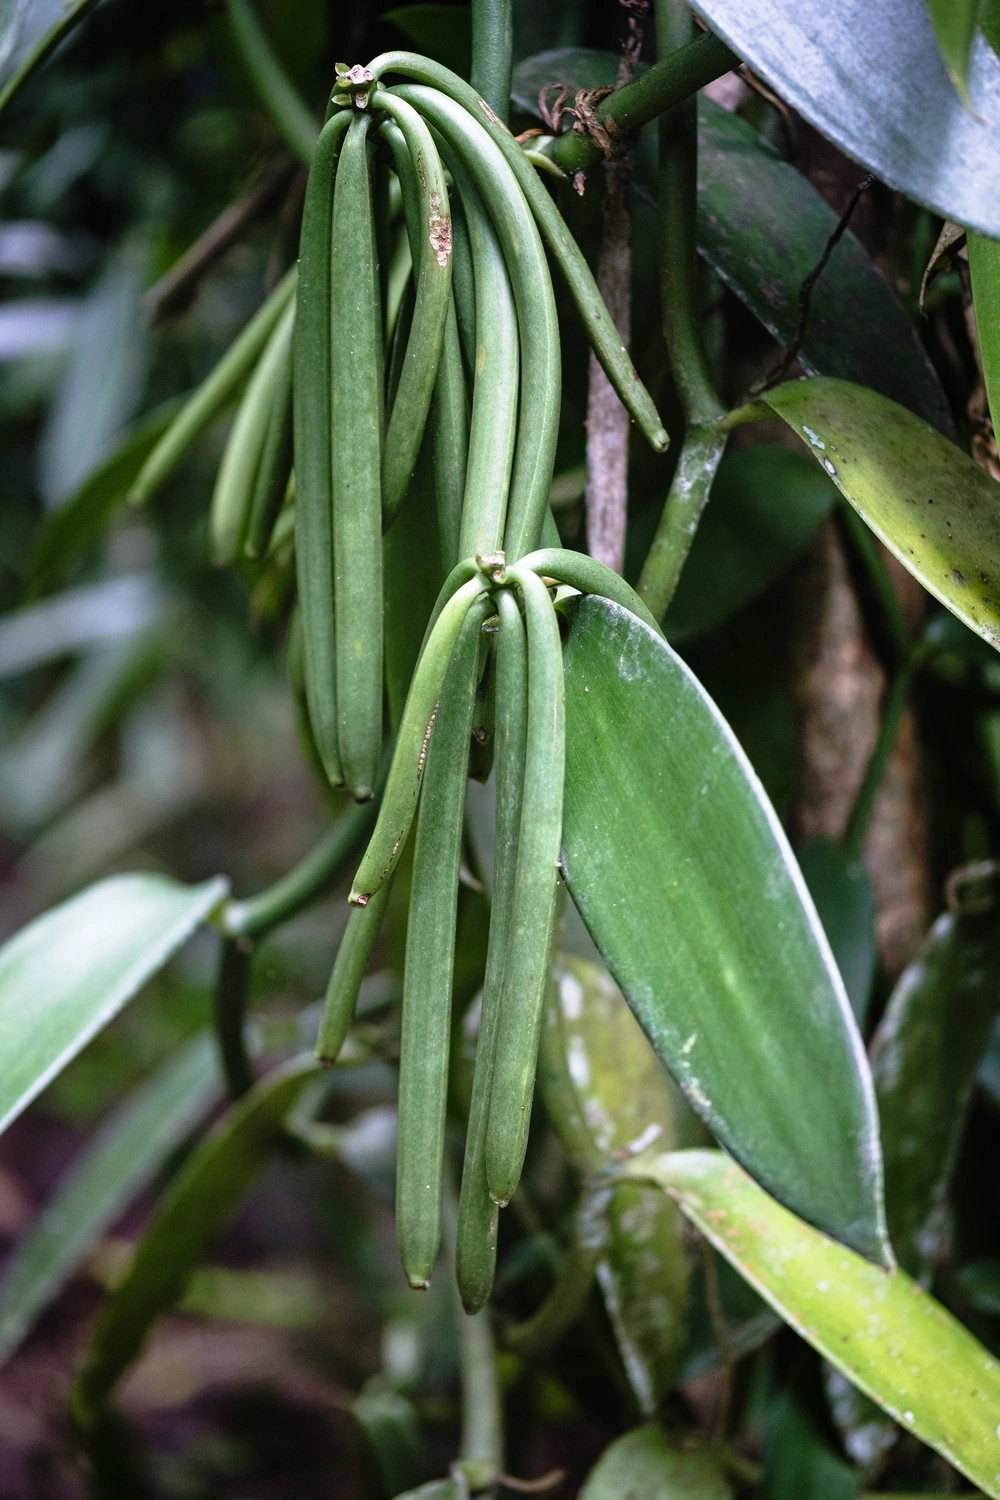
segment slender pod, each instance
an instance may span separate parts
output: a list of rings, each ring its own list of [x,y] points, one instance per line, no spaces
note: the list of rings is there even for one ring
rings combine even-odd
[[[334,176],[340,146],[351,118],[347,110],[334,114],[321,132],[308,180],[302,221],[298,302],[293,351],[294,454],[296,483],[296,557],[299,604],[303,631],[306,692],[312,732],[328,779],[334,786],[344,783],[337,738],[331,459],[329,440],[332,374],[331,365],[332,348],[330,254]]]
[[[500,618],[496,646],[496,713],[495,738],[496,800],[494,877],[488,950],[459,1204],[456,1263],[459,1290],[465,1310],[471,1314],[486,1304],[492,1287],[496,1260],[498,1209],[488,1191],[485,1156],[501,991],[514,897],[524,775],[528,670],[524,626],[514,592],[504,589],[495,596]]]
[[[449,572],[461,556],[460,539],[468,455],[468,418],[466,386],[455,306],[453,296],[449,301],[432,408],[434,476],[442,561],[445,571]]]
[[[460,194],[452,203],[453,252],[452,257],[452,286],[463,359],[470,380],[474,377],[476,334],[474,271],[469,233],[462,199]]]
[[[550,275],[538,230],[523,194],[497,144],[466,108],[436,89],[413,85],[399,85],[391,91],[413,103],[438,131],[472,176],[499,239],[515,301],[520,352],[520,396],[517,436],[504,536],[504,549],[512,560],[538,545],[551,482],[560,410],[561,370],[558,323]],[[477,286],[477,357],[481,342],[478,327],[480,305]]]
[[[353,905],[364,906],[385,882],[396,867],[415,812],[442,686],[456,640],[472,602],[489,587],[483,577],[478,573],[453,592],[439,614],[424,644],[408,695],[376,827],[358,869],[349,899]]]
[[[284,375],[290,356],[296,308],[292,305],[287,308],[273,332],[252,376],[234,422],[217,476],[210,509],[210,530],[213,560],[219,565],[232,563],[241,550],[253,506],[256,481],[272,415],[277,404],[285,398]],[[287,476],[286,471],[282,485],[282,499]]]
[[[541,1018],[547,976],[561,842],[565,747],[564,689],[561,644],[556,616],[544,584],[530,569],[515,565],[507,576],[523,590],[528,639],[528,679],[525,766],[514,893],[502,983],[486,1145],[486,1172],[491,1197],[502,1205],[509,1201],[519,1179],[528,1137]]]
[[[333,533],[337,738],[344,778],[355,800],[363,801],[372,796],[382,738],[382,568],[380,468],[381,464],[381,355],[382,335],[374,245],[371,182],[367,146],[371,115],[356,113],[349,124],[340,155],[334,189],[330,273],[330,309],[333,349],[330,421],[333,503]]]
[[[450,295],[452,232],[448,193],[440,157],[428,127],[413,108],[383,89],[373,95],[372,107],[387,112],[403,134],[419,194],[419,230],[415,242],[411,234],[411,252],[415,266],[416,300],[409,338],[387,430],[382,469],[382,506],[385,526],[391,525],[412,475],[432,399]],[[407,205],[407,186],[397,153],[397,161],[409,229],[412,212]]]
[[[142,504],[158,491],[197,437],[232,397],[256,362],[289,304],[295,298],[298,279],[298,268],[292,268],[210,373],[185,402],[146,460],[129,492],[128,499],[131,504]]]
[[[521,560],[521,566],[542,577],[550,577],[584,593],[594,594],[608,599],[630,611],[662,637],[661,627],[643,601],[621,577],[603,564],[585,554],[558,547],[546,547],[529,554]]]
[[[366,906],[353,908],[339,946],[326,992],[315,1052],[317,1059],[325,1066],[332,1066],[337,1060],[352,1023],[360,989],[385,912],[392,883],[389,879]]]
[[[413,1287],[427,1287],[440,1244],[440,1211],[458,886],[471,722],[475,695],[481,627],[490,605],[483,597],[468,610],[446,674],[434,732],[429,745],[416,835],[405,960],[400,1057],[396,1213],[397,1239],[406,1276]]]
[[[275,380],[274,395],[255,483],[244,545],[246,556],[254,558],[265,555],[286,497],[293,461],[293,376],[292,333],[290,329],[279,372]]]
[[[472,86],[444,66],[413,53],[401,50],[380,54],[368,67],[377,79],[387,73],[400,74],[441,91],[483,123],[513,172],[546,242],[563,275],[585,327],[590,342],[612,385],[654,450],[665,451],[670,441],[650,395],[640,380],[603,301],[594,278],[574,238],[545,187],[519,145]]]
[[[516,430],[519,377],[519,349],[517,313],[501,246],[472,177],[457,151],[448,151],[449,164],[462,204],[472,260],[475,303],[474,385],[457,557],[491,554],[501,545],[509,491]]]

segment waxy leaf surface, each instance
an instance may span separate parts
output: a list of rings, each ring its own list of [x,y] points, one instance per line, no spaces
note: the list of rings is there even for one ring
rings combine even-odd
[[[0,1130],[9,1124],[194,932],[227,893],[227,882],[220,878],[191,887],[157,875],[136,874],[112,877],[93,886],[29,924],[0,948],[0,1048],[6,1061],[0,1079]]]
[[[875,533],[916,578],[969,627],[995,646],[1000,646],[1000,487],[970,458],[921,419],[877,393],[841,380],[821,378],[784,383],[763,398],[803,438],[812,454]]]
[[[215,1039],[205,1032],[179,1050],[152,1078],[115,1110],[56,1186],[48,1203],[16,1248],[0,1282],[0,1361],[9,1355],[44,1308],[125,1210],[131,1200],[150,1183],[168,1156],[203,1117],[220,1092],[221,1083]]]
[[[870,1073],[846,993],[805,884],[773,810],[735,737],[699,683],[663,639],[622,608],[591,596],[579,603],[565,647],[567,751],[563,865],[571,894],[595,942],[650,1040],[695,1109],[719,1139],[767,1188],[801,1215],[874,1259],[892,1262],[883,1229],[878,1131]]]
[[[947,72],[925,0],[882,0],[875,6],[861,0],[696,0],[695,10],[762,79],[827,138],[891,186],[949,218],[993,236],[1000,236],[1000,62],[981,35],[974,41],[969,76],[970,112],[963,104]]]
[[[939,47],[948,72],[964,102],[968,104],[968,73],[979,8],[979,0],[927,0]]]
[[[1000,1364],[965,1328],[901,1269],[889,1275],[790,1214],[720,1151],[686,1151],[644,1160],[628,1170],[656,1179],[706,1237],[797,1332],[907,1430],[936,1449],[994,1500],[1000,1500]]]
[[[223,1117],[187,1161],[170,1186],[141,1239],[125,1279],[108,1300],[98,1320],[71,1398],[74,1415],[83,1427],[91,1426],[116,1381],[139,1351],[156,1317],[180,1298],[189,1277],[254,1180],[281,1132],[283,1123],[303,1086],[317,1075],[317,1065],[312,1058],[292,1060],[264,1077]]]

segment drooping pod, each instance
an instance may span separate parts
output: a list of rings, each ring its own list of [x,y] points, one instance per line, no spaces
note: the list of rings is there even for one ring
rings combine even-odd
[[[562,653],[557,620],[545,586],[531,570],[514,565],[507,578],[522,589],[527,626],[528,674],[525,765],[514,892],[502,984],[486,1146],[486,1172],[491,1197],[502,1206],[509,1201],[519,1179],[528,1137],[541,1017],[547,976],[561,842],[565,748],[565,719]]]
[[[249,558],[256,558],[266,554],[279,515],[287,497],[293,461],[293,375],[292,340],[289,336],[275,384],[274,396],[257,473],[244,543],[244,551]]]
[[[336,1063],[352,1022],[361,986],[382,921],[392,884],[389,879],[366,906],[353,908],[339,946],[326,992],[315,1052],[318,1060],[328,1066]]]
[[[300,245],[298,301],[293,350],[294,453],[296,484],[296,556],[299,605],[302,619],[306,692],[313,735],[328,779],[335,786],[344,784],[337,734],[331,451],[329,437],[332,384],[332,343],[330,259],[334,176],[340,147],[351,118],[347,110],[333,114],[320,134],[306,189]]]
[[[382,739],[382,509],[381,505],[382,335],[367,140],[372,116],[357,112],[350,121],[340,155],[334,189],[330,271],[330,310],[333,348],[329,422],[332,476],[337,742],[344,779],[356,801],[368,800],[373,792]]]
[[[429,744],[416,835],[405,961],[400,1056],[396,1212],[397,1237],[404,1268],[411,1287],[428,1285],[440,1242],[440,1208],[449,1053],[458,882],[471,725],[476,685],[480,630],[489,607],[485,598],[476,601],[466,614],[444,682],[434,732]]]
[[[489,941],[459,1203],[456,1267],[459,1290],[465,1310],[471,1314],[486,1304],[492,1288],[496,1258],[498,1207],[489,1195],[485,1159],[502,981],[507,954],[515,887],[524,773],[528,669],[524,625],[512,590],[500,590],[495,598],[500,618],[495,651],[496,685],[495,762],[496,784],[495,855]]]

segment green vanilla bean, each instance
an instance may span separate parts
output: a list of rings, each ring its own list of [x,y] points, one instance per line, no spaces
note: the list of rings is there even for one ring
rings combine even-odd
[[[485,1306],[491,1292],[495,1271],[499,1211],[489,1194],[486,1173],[486,1139],[492,1091],[500,997],[513,909],[524,777],[528,673],[526,637],[520,610],[512,591],[504,589],[495,596],[500,620],[496,643],[496,722],[494,730],[496,783],[495,862],[488,949],[459,1203],[455,1270],[465,1312],[474,1313]]]
[[[443,685],[434,733],[429,744],[416,834],[404,972],[399,1083],[399,1114],[396,1186],[396,1229],[401,1258],[410,1286],[427,1287],[440,1246],[440,1219],[458,886],[470,734],[476,686],[481,626],[490,607],[486,598],[475,601],[466,614]]]
[[[250,944],[244,939],[226,938],[222,941],[213,1004],[215,1028],[222,1068],[230,1098],[235,1101],[249,1091],[256,1079],[246,1041],[245,1022],[250,980],[251,955]]]
[[[382,738],[382,650],[381,355],[382,334],[372,216],[372,193],[367,139],[372,117],[358,112],[350,122],[340,154],[334,190],[330,270],[330,307],[333,347],[330,425],[332,475],[337,741],[345,781],[357,801],[372,797]]]
[[[326,992],[315,1052],[318,1061],[326,1067],[336,1063],[352,1022],[361,986],[385,912],[392,883],[389,879],[364,907],[353,908],[339,946]]]
[[[160,489],[197,437],[231,399],[257,361],[280,319],[295,297],[298,278],[297,268],[292,268],[206,378],[187,399],[143,465],[128,495],[129,502],[136,505],[145,503]]]
[[[727,433],[715,423],[688,428],[659,523],[637,584],[637,593],[656,620],[663,618],[674,594],[703,510],[709,499],[712,484],[726,446]]]
[[[416,811],[427,754],[443,684],[453,648],[472,602],[489,587],[485,579],[478,573],[455,590],[444,605],[424,645],[408,695],[375,830],[359,866],[349,899],[353,905],[364,906],[385,882],[396,867]]]
[[[545,240],[566,281],[597,357],[622,401],[654,449],[664,451],[670,442],[653,402],[639,378],[604,303],[593,276],[572,234],[518,143],[469,84],[448,69],[408,51],[395,51],[382,54],[368,66],[376,77],[396,72],[443,92],[484,125],[511,168]]]
[[[516,430],[519,375],[518,317],[501,246],[472,178],[455,152],[448,159],[462,200],[474,270],[475,312],[474,386],[461,518],[456,558],[492,554],[501,544],[509,491]]]
[[[561,375],[559,331],[551,280],[539,234],[527,202],[496,143],[468,110],[437,89],[403,84],[392,91],[413,102],[440,133],[471,175],[500,241],[515,303],[520,354],[520,396],[516,443],[504,535],[504,549],[512,560],[536,545],[540,537],[554,462],[560,407]],[[478,325],[480,304],[477,272],[477,358],[481,343]]]
[[[513,0],[472,0],[472,49],[471,86],[485,101],[504,126],[508,123],[512,70],[513,28]]]
[[[266,554],[279,516],[286,498],[293,462],[293,372],[292,339],[290,334],[276,382],[274,396],[256,478],[244,544],[244,553],[252,559]]]
[[[428,127],[414,109],[382,88],[372,96],[371,106],[390,115],[403,135],[419,193],[419,227],[416,240],[410,239],[415,272],[416,297],[412,323],[385,439],[382,473],[382,502],[385,525],[390,525],[402,501],[413,472],[432,400],[450,296],[452,233],[450,208],[443,167]],[[404,174],[399,172],[405,202]],[[408,230],[412,213],[407,213]]]
[[[547,983],[561,841],[565,755],[565,712],[561,641],[556,616],[544,584],[530,568],[514,564],[507,578],[523,590],[528,640],[528,679],[525,766],[515,884],[500,1003],[486,1145],[486,1170],[490,1196],[502,1206],[510,1200],[520,1178],[529,1129],[543,1001]]]
[[[433,400],[433,457],[436,501],[442,560],[445,571],[450,571],[460,557],[460,538],[468,454],[468,420],[466,386],[454,298],[450,297]]]
[[[288,398],[285,374],[290,359],[295,313],[294,304],[287,308],[272,334],[250,381],[236,416],[218,473],[213,493],[209,522],[213,561],[218,565],[231,564],[240,553],[252,512],[256,481],[272,415],[279,402]],[[282,499],[287,478],[286,470],[281,491]]]
[[[315,120],[285,73],[273,50],[249,0],[227,0],[227,12],[231,31],[250,79],[276,127],[288,145],[307,167],[311,164],[319,133]]]
[[[561,548],[545,548],[529,554],[521,560],[521,566],[530,569],[541,577],[552,578],[584,593],[594,594],[608,599],[634,614],[660,636],[663,630],[640,598],[620,576],[603,564],[585,554]]]
[[[452,225],[453,237],[452,272],[452,287],[463,359],[469,379],[473,378],[475,371],[475,349],[476,345],[474,272],[469,234],[462,200],[460,194],[453,203]]]
[[[293,355],[294,456],[296,483],[296,561],[299,605],[303,630],[306,691],[311,729],[327,777],[334,787],[343,783],[337,733],[331,452],[329,438],[332,397],[331,242],[334,177],[341,144],[351,118],[347,110],[334,114],[322,130],[307,183],[300,242],[299,281]]]
[[[739,66],[740,60],[713,32],[697,33],[686,45],[665,56],[638,79],[614,92],[599,103],[594,113],[596,122],[615,140],[625,139],[717,78]],[[585,171],[601,160],[602,154],[592,137],[571,132],[556,138],[546,150],[546,154],[568,174]]]

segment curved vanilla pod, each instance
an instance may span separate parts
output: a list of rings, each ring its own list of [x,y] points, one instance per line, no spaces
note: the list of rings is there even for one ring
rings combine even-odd
[[[294,456],[296,483],[296,559],[299,603],[303,632],[306,691],[312,733],[327,777],[334,787],[344,782],[337,737],[331,450],[329,441],[332,380],[332,343],[330,255],[334,177],[340,146],[352,116],[345,110],[333,114],[320,134],[307,184],[301,233],[297,311],[293,347]]]
[[[443,685],[434,733],[429,744],[415,842],[404,973],[400,1054],[396,1194],[396,1229],[401,1258],[410,1286],[427,1287],[440,1245],[440,1207],[448,1072],[458,884],[470,734],[476,686],[481,627],[490,605],[485,597],[473,603],[465,617]]]
[[[416,244],[411,241],[416,289],[414,314],[398,387],[386,431],[382,471],[382,502],[385,527],[390,525],[403,498],[414,469],[433,394],[451,287],[451,216],[443,166],[430,132],[417,111],[385,90],[377,90],[370,105],[389,114],[402,132],[419,192],[419,232]],[[404,173],[399,173],[406,204]],[[408,229],[412,213],[407,212]]]
[[[398,862],[418,804],[425,763],[445,674],[466,615],[475,598],[487,590],[487,581],[478,572],[455,590],[444,605],[422,649],[405,706],[376,827],[358,869],[349,899],[353,905],[364,906],[386,881]]]
[[[558,547],[538,549],[521,559],[521,566],[542,577],[550,577],[581,592],[599,595],[628,610],[662,637],[662,629],[643,601],[619,575],[598,561],[582,553]]]
[[[345,782],[357,801],[372,797],[382,740],[382,599],[381,406],[382,334],[372,212],[372,193],[367,139],[372,120],[368,113],[356,113],[350,122],[340,154],[334,188],[330,270],[330,309],[333,347],[330,422],[332,477],[337,740]]]
[[[318,1061],[326,1067],[336,1063],[352,1022],[361,986],[384,915],[392,883],[389,879],[365,907],[353,907],[338,948],[325,996],[315,1052]]]
[[[231,564],[241,551],[252,511],[256,482],[272,416],[277,405],[284,397],[284,370],[290,358],[295,312],[293,305],[288,307],[274,330],[251,378],[235,418],[217,475],[210,508],[209,525],[213,561],[218,565]],[[282,486],[282,499],[287,477],[287,471]]]
[[[433,460],[437,515],[443,567],[447,574],[461,556],[460,539],[468,457],[468,416],[466,387],[454,298],[450,297],[432,407]]]
[[[452,286],[463,360],[469,380],[474,379],[476,334],[474,273],[468,227],[460,194],[452,204],[453,251],[452,256]]]
[[[451,70],[420,55],[402,50],[382,53],[368,65],[376,79],[387,73],[403,75],[446,94],[483,125],[510,167],[570,291],[591,344],[611,384],[653,448],[664,452],[670,441],[650,395],[639,378],[604,303],[595,280],[571,232],[520,145],[470,85]]]
[[[448,150],[449,167],[462,202],[474,272],[475,312],[474,383],[462,506],[456,558],[493,554],[500,547],[509,494],[516,431],[519,378],[519,347],[517,313],[501,246],[477,189],[458,152]]]
[[[279,515],[286,499],[293,461],[293,441],[292,338],[290,334],[282,359],[280,370],[275,382],[274,396],[256,477],[244,543],[244,553],[251,558],[257,558],[266,554]]]
[[[200,433],[216,416],[231,398],[255,364],[287,307],[295,299],[299,270],[293,266],[206,378],[188,397],[146,460],[128,494],[129,503],[138,505],[148,500],[163,484]]]
[[[525,633],[519,607],[512,591],[504,589],[495,596],[500,620],[495,649],[496,692],[495,757],[496,781],[495,858],[489,939],[459,1203],[456,1258],[457,1282],[465,1311],[473,1314],[487,1302],[494,1279],[499,1209],[490,1197],[486,1175],[485,1154],[494,1068],[501,985],[506,958],[515,885],[525,760],[527,661]]]
[[[508,572],[508,581],[520,586],[524,597],[528,646],[528,679],[525,766],[513,902],[502,983],[486,1145],[486,1172],[490,1195],[501,1206],[509,1201],[519,1180],[528,1138],[543,1000],[548,973],[562,827],[565,744],[564,688],[561,643],[556,615],[543,582],[529,569],[515,565]]]
[[[548,498],[558,433],[561,381],[560,342],[554,296],[545,254],[532,213],[501,150],[476,118],[437,89],[406,84],[392,90],[418,107],[472,176],[500,242],[515,301],[520,352],[520,395],[517,434],[503,542],[508,558],[515,559],[538,544]]]

